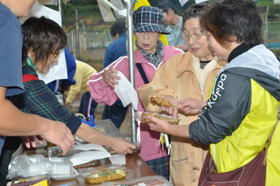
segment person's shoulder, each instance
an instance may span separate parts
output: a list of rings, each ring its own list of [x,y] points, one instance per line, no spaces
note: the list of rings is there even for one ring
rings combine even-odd
[[[177,47],[169,46],[165,46],[164,49],[163,60],[166,61],[177,61],[179,62],[184,55],[184,53],[182,52],[180,52],[180,49],[175,48]],[[177,51],[178,49],[179,51]]]
[[[22,70],[23,81],[24,83],[25,89],[27,88],[29,89],[31,87],[40,85],[42,83],[46,84],[41,80],[39,80],[38,75],[35,69],[34,70],[31,66],[25,65],[23,65]]]
[[[108,46],[106,50],[113,50],[115,48],[120,47],[118,46],[121,40],[120,39],[120,38],[117,39],[111,42]]]
[[[166,46],[165,44],[164,48],[164,52],[167,52],[171,54],[179,54],[184,53],[184,51],[180,49],[173,46]]]
[[[109,45],[113,46],[120,47],[119,44],[123,42],[126,42],[126,37],[120,37],[117,39],[110,43],[112,44]]]
[[[191,53],[185,52],[187,53],[180,53],[172,56],[168,58],[168,61],[173,61],[182,62],[183,60],[183,63],[188,63],[186,62],[192,61],[192,57]]]
[[[23,75],[28,74],[30,74],[38,76],[38,75],[35,69],[34,70],[31,66],[24,64],[22,67],[22,71]]]
[[[118,43],[126,43],[126,37],[120,37],[116,40],[117,42]]]
[[[114,62],[112,62],[116,65],[128,62],[128,59],[129,61],[128,55],[124,55],[126,56],[121,56],[116,60]]]
[[[9,36],[13,36],[14,35],[16,39],[18,35],[22,33],[20,23],[18,19],[15,15],[9,8],[4,5],[0,3],[0,25],[1,33],[9,33]],[[7,37],[7,35],[2,35],[2,37]]]
[[[1,3],[0,4],[0,23],[1,25],[7,23],[11,22],[12,23],[17,23],[15,24],[19,25],[19,21],[18,19],[10,9]]]
[[[12,14],[13,14],[10,9],[1,3],[0,4],[0,16],[1,14],[0,20],[4,19],[4,17],[10,17],[11,15]]]
[[[107,46],[106,50],[108,50],[114,46],[116,44],[114,43],[115,41],[117,40],[113,41]]]
[[[109,65],[105,68],[115,68],[119,69],[126,68],[128,65],[128,56],[126,55],[124,56],[122,56],[118,58],[118,59],[114,61]]]

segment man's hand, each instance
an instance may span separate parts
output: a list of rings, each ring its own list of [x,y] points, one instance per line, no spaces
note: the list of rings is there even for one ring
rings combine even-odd
[[[199,114],[202,107],[206,105],[207,104],[203,101],[192,98],[185,98],[183,99],[178,102],[179,108],[179,110],[183,111],[186,114]]]
[[[61,122],[55,121],[50,120],[50,121],[48,124],[48,129],[41,137],[54,144],[60,146],[63,152],[63,156],[64,155],[71,149],[74,144],[74,137],[71,132],[65,124]]]
[[[118,83],[116,80],[120,80],[120,77],[116,75],[118,72],[118,70],[113,68],[109,68],[108,70],[104,71],[104,73],[102,75],[103,80],[110,86],[113,88],[114,88],[115,84],[119,84]]]

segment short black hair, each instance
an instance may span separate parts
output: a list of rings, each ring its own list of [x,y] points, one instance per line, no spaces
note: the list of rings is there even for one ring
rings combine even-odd
[[[115,22],[114,22],[110,29],[110,32],[111,36],[114,36],[112,37],[116,36],[117,33],[120,35],[124,33],[125,31],[126,33],[126,25],[124,21],[117,21]]]
[[[30,49],[31,49],[36,53],[34,64],[41,60],[43,61],[47,60],[50,55],[51,54],[62,49],[63,49],[66,44],[67,38],[65,33],[61,26],[59,25],[55,22],[51,20],[44,17],[37,18],[35,17],[31,17],[25,21],[22,25],[23,40],[22,59],[23,63],[26,63],[27,57],[27,55]]]
[[[176,7],[172,2],[168,1],[165,0],[165,1],[160,2],[157,7],[163,11],[163,12],[168,13],[168,10],[171,9],[173,10],[175,14],[177,14],[177,10]]]
[[[262,33],[261,32],[262,20],[258,12],[257,8],[256,3],[251,0],[234,0],[236,1],[228,0],[223,1],[225,2],[216,3],[209,9],[203,15],[200,20],[201,27],[208,31],[212,34],[219,44],[226,47],[226,43],[232,41],[232,36],[236,36],[236,41],[241,43],[242,42],[248,45],[257,45],[263,43]]]
[[[185,10],[182,16],[183,20],[183,21],[182,25],[183,23],[182,29],[184,29],[184,25],[186,21],[192,18],[198,18],[200,19],[203,13],[206,9],[210,7],[207,3],[200,3],[198,4],[193,4]]]

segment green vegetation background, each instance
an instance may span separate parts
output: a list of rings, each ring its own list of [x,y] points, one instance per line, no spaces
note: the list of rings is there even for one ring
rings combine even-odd
[[[79,11],[78,12],[78,19],[80,28],[84,27],[86,32],[98,32],[109,31],[112,22],[104,22],[101,15],[97,2],[97,0],[71,0],[65,5],[64,3],[62,8],[63,10],[62,17],[64,30],[67,32],[75,30],[76,24],[75,10]],[[265,10],[265,7],[269,5],[268,26],[269,34],[271,35],[269,38],[269,42],[280,42],[280,4],[274,4],[272,0],[258,0],[258,7],[264,7],[263,10]],[[196,1],[194,0],[190,0],[182,8],[178,0],[172,0],[172,1],[178,9],[178,13],[180,14],[188,7]],[[156,6],[162,0],[149,0],[151,5]],[[274,53],[280,57],[280,50],[274,50]],[[57,10],[59,8],[56,6],[52,6],[50,7]],[[262,18],[265,19],[265,13],[261,13]],[[211,4],[215,0],[210,0]],[[100,61],[99,64],[104,62]]]
[[[111,23],[105,23],[102,18],[97,2],[97,0],[71,0],[65,5],[63,5],[63,25],[66,32],[75,29],[75,10],[78,10],[78,16],[80,24],[84,23],[86,27],[86,31],[102,31],[105,29],[109,30]],[[270,5],[270,9],[268,19],[273,21],[277,20],[280,21],[280,6],[279,4],[273,4],[273,0],[258,0],[258,7],[262,7]],[[195,2],[195,0],[191,0],[182,7],[180,5],[179,0],[174,0],[172,1],[178,9],[179,15],[188,7]],[[278,22],[271,26],[271,32],[279,31],[280,27],[280,22]],[[151,5],[156,6],[162,0],[149,0]],[[52,8],[57,9],[57,6]]]

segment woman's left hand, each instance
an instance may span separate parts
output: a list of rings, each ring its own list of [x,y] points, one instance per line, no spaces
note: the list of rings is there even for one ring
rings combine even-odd
[[[157,118],[153,116],[149,115],[148,118],[154,123],[148,123],[148,126],[149,124],[151,130],[153,130],[167,134],[169,134],[169,129],[168,129],[170,125],[169,123],[163,120]]]
[[[165,107],[163,106],[162,105],[161,110],[164,111],[173,116],[173,118],[177,119],[178,117],[178,108],[176,106],[178,103],[177,99],[176,99],[172,96],[166,95],[168,96],[164,96],[163,99],[168,101],[171,102],[173,106],[169,107]]]
[[[102,75],[103,80],[110,86],[113,88],[114,88],[117,83],[118,85],[118,81],[116,81],[121,79],[119,78],[121,77],[117,76],[118,70],[114,68],[109,68],[108,70],[104,71],[104,73]]]

